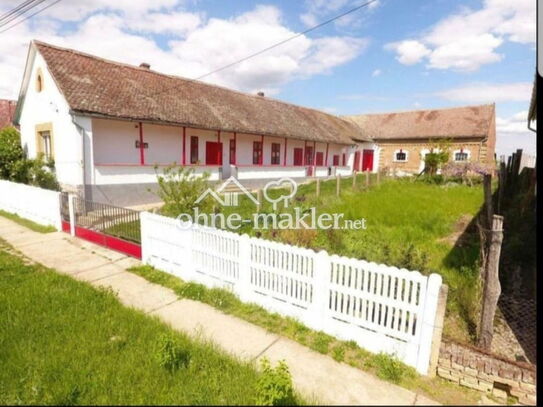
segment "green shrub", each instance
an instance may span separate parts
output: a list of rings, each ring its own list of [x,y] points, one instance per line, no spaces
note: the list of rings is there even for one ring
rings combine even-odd
[[[401,362],[396,356],[391,356],[384,353],[380,353],[374,357],[373,364],[377,371],[378,377],[396,384],[401,382],[403,378],[414,377],[415,375],[413,368],[409,367]]]
[[[292,380],[287,364],[281,360],[276,367],[272,368],[268,359],[265,358],[261,360],[262,373],[257,383],[257,404],[267,406],[277,406],[294,405],[296,402]]]
[[[21,144],[19,132],[13,127],[6,127],[0,130],[0,179],[6,179],[11,180],[14,172],[13,165],[24,158],[24,153]]]
[[[157,360],[160,366],[172,372],[182,367],[187,367],[190,362],[190,352],[187,350],[182,348],[176,339],[172,336],[164,334],[158,339],[156,354]]]
[[[212,199],[208,197],[196,205],[196,200],[204,193],[209,186],[208,181],[210,174],[206,172],[201,176],[195,176],[193,168],[183,168],[174,164],[164,169],[162,174],[157,174],[158,188],[157,194],[164,202],[161,212],[164,216],[176,217],[182,214],[192,213],[194,207],[198,207],[201,213],[208,212],[212,209]]]

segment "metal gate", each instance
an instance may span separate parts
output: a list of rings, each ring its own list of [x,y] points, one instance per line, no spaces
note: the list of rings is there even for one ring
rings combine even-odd
[[[70,196],[73,201],[73,218],[75,236],[126,254],[141,259],[141,243],[140,212],[138,211],[106,204],[85,200],[75,196]],[[63,232],[71,233],[70,207],[69,203],[70,195],[64,192],[61,196],[61,215]]]

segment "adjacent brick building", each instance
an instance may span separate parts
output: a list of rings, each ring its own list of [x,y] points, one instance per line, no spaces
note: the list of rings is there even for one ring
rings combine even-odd
[[[0,129],[4,128],[4,127],[12,125],[17,103],[16,101],[10,100],[0,99]]]
[[[457,161],[473,161],[491,165],[494,161],[496,137],[495,114],[495,104],[489,105],[470,106],[441,109],[423,110],[377,114],[366,114],[346,117],[359,125],[365,135],[373,140],[379,147],[378,168],[388,168],[409,173],[418,173],[424,169],[424,156],[436,146],[439,140],[448,139],[451,143],[450,160]]]

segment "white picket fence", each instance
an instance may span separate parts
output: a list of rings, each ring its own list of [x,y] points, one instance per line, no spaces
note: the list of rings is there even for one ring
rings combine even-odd
[[[426,277],[417,272],[329,254],[324,251],[319,252],[197,225],[183,229],[180,221],[145,212],[141,214],[142,261],[186,280],[202,283],[207,286],[227,288],[239,296],[242,301],[256,303],[271,311],[295,318],[311,328],[323,331],[344,340],[353,340],[368,351],[392,353],[422,374],[428,372],[439,290],[442,284],[441,277],[436,274]]]
[[[61,230],[60,199],[60,193],[55,191],[48,190],[4,180],[0,180],[0,209],[15,214],[33,221],[39,224],[55,226],[57,230]]]

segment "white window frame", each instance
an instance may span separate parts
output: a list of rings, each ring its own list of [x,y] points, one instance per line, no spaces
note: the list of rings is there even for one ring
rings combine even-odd
[[[409,159],[409,154],[408,150],[400,149],[396,150],[395,150],[393,154],[393,162],[407,162]],[[397,153],[405,153],[405,160],[397,160]]]
[[[453,152],[453,161],[456,162],[465,162],[470,161],[471,157],[471,151],[468,149],[459,149],[454,151]],[[456,158],[456,154],[458,153],[463,153],[467,154],[467,159],[465,160],[457,160]]]

